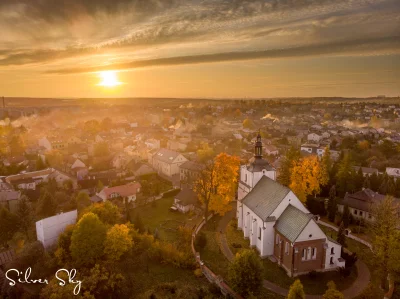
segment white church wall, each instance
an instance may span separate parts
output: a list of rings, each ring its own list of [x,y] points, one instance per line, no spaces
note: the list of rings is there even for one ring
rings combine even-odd
[[[315,222],[314,220],[311,220],[300,234],[296,240],[296,242],[300,242],[305,241],[322,239],[326,239],[326,235],[324,233],[320,228]],[[310,236],[311,234],[311,238]]]
[[[309,212],[305,207],[301,201],[296,197],[292,191],[291,190],[281,202],[275,210],[271,215],[276,217],[276,219],[278,219],[286,208],[290,204],[302,211],[306,213],[310,213]]]

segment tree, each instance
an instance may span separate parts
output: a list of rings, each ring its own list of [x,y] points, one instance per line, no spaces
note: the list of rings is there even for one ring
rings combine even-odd
[[[363,186],[364,181],[364,177],[361,166],[359,168],[356,174],[355,175],[354,181],[355,189],[357,190],[361,190]]]
[[[346,247],[346,243],[345,230],[345,226],[343,221],[342,221],[339,227],[338,233],[337,236],[337,242],[343,246],[344,247]]]
[[[87,213],[82,217],[76,225],[71,237],[71,242],[70,249],[71,255],[75,262],[77,266],[90,266],[95,264],[100,258],[104,253],[104,241],[106,237],[106,229],[105,225],[101,222],[98,216],[92,213]]]
[[[99,180],[96,187],[96,191],[99,192],[102,190],[103,190],[104,186],[101,180]]]
[[[250,119],[247,118],[247,120],[246,118],[243,122],[243,128],[252,129],[256,128],[255,127],[254,122]]]
[[[79,212],[83,210],[89,206],[91,205],[91,201],[89,196],[86,192],[82,191],[80,191],[77,196],[76,198],[77,208]]]
[[[333,164],[333,162],[331,156],[329,146],[325,147],[324,153],[321,160],[322,175],[326,177],[328,182],[330,180],[329,175],[330,175]]]
[[[344,299],[344,295],[339,291],[336,288],[336,286],[334,282],[333,281],[329,281],[327,285],[328,287],[328,288],[324,294],[323,297],[323,299]]]
[[[58,239],[57,248],[55,252],[55,255],[57,259],[60,266],[62,266],[72,261],[71,253],[70,250],[72,233],[73,233],[75,226],[76,225],[68,225],[63,232],[59,235]]]
[[[41,170],[46,168],[46,165],[43,160],[39,155],[36,160],[36,170]]]
[[[11,240],[13,236],[17,231],[18,227],[18,217],[14,214],[10,212],[5,208],[0,205],[0,245],[1,245],[5,246],[9,240]]]
[[[398,266],[400,259],[400,252],[396,249],[398,249],[399,234],[398,229],[400,222],[398,216],[398,208],[395,204],[393,197],[387,195],[384,200],[377,204],[372,209],[375,220],[371,228],[373,236],[372,244],[376,262],[380,269],[381,279],[381,287],[385,288],[388,274],[394,272]]]
[[[354,170],[352,167],[352,161],[350,156],[347,152],[343,157],[343,159],[339,162],[338,171],[336,176],[337,182],[337,192],[338,190],[340,196],[344,196],[345,193],[349,191],[354,189],[353,179],[354,175]]]
[[[108,201],[107,201],[103,203],[96,203],[89,206],[84,210],[83,214],[90,212],[93,213],[99,217],[99,218],[103,223],[113,225],[119,222],[121,218],[121,214],[119,208],[115,205]]]
[[[321,190],[321,186],[328,183],[328,177],[327,173],[322,166],[320,162],[316,156],[310,156],[300,160],[295,163],[293,169],[292,169],[290,189],[293,191],[302,202],[305,202],[308,195],[315,195],[319,194]]]
[[[259,258],[254,251],[249,249],[246,249],[242,251],[237,253],[232,263],[230,264],[228,273],[233,289],[243,296],[252,294],[257,293],[262,285],[262,276],[263,268],[261,262]]]
[[[42,188],[41,190],[41,194],[38,200],[36,207],[36,213],[37,217],[42,219],[45,218],[50,217],[55,215],[57,208],[57,204],[55,199],[53,195],[46,189]]]
[[[215,154],[213,149],[210,147],[208,143],[203,143],[200,149],[198,149],[197,154],[198,158],[201,163],[205,163],[212,159],[213,158]]]
[[[296,279],[292,285],[291,284],[287,298],[288,299],[305,299],[305,293],[303,289],[303,286],[300,280],[298,279]]]
[[[24,152],[26,147],[21,135],[13,135],[10,140],[9,143],[10,150],[11,154],[15,156],[22,155]]]
[[[328,210],[328,215],[329,221],[334,222],[337,210],[336,192],[336,188],[334,184],[329,191]]]
[[[369,175],[367,175],[364,180],[363,184],[363,188],[368,189],[372,188],[371,187],[371,183],[370,180]]]
[[[134,224],[134,228],[138,230],[139,233],[143,233],[145,232],[145,228],[141,218],[139,214],[138,213],[135,217],[133,224]]]
[[[201,172],[198,178],[194,183],[193,189],[204,207],[204,216],[207,221],[209,210],[222,215],[232,207],[229,204],[235,195],[237,182],[237,174],[240,162],[239,157],[227,155],[226,153],[220,153],[214,160],[209,162]]]
[[[344,207],[342,219],[343,223],[345,228],[349,227],[350,222],[351,220],[351,216],[349,208],[348,204],[344,205]]]
[[[17,215],[19,224],[18,225],[19,230],[25,234],[28,238],[29,240],[29,231],[33,228],[34,222],[34,216],[32,212],[32,208],[27,197],[22,195],[18,204],[18,208],[16,214]]]
[[[118,261],[122,255],[132,248],[133,243],[132,242],[132,238],[129,233],[129,228],[125,225],[122,224],[120,225],[117,224],[108,230],[104,246],[104,252],[107,258],[112,261]]]
[[[279,171],[278,181],[282,184],[286,186],[289,186],[291,182],[291,177],[292,169],[294,165],[300,158],[300,153],[296,148],[292,147],[286,152],[286,154],[282,161]]]

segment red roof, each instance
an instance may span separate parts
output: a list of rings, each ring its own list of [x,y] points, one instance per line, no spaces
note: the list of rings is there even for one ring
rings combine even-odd
[[[103,191],[107,197],[108,199],[110,195],[114,193],[118,193],[121,197],[125,197],[129,196],[134,195],[139,191],[137,190],[141,187],[140,183],[137,182],[131,183],[124,185],[107,188],[106,187]]]

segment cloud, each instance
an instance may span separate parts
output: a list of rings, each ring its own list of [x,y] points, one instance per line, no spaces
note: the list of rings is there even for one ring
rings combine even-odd
[[[354,55],[367,54],[372,55],[384,51],[385,53],[400,54],[400,36],[392,36],[365,40],[358,40],[312,45],[281,49],[275,49],[260,51],[232,52],[218,53],[201,55],[187,56],[171,57],[143,60],[139,60],[102,66],[78,68],[69,68],[49,70],[47,73],[58,74],[83,73],[88,72],[96,72],[106,70],[118,70],[133,69],[149,67],[182,65],[208,63],[239,61],[262,59],[291,58],[298,57],[305,57],[325,55],[342,55],[340,54]]]

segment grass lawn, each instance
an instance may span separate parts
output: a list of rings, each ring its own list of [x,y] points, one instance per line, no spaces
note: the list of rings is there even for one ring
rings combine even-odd
[[[228,272],[230,263],[226,257],[222,253],[219,246],[219,233],[216,231],[220,218],[219,216],[215,216],[202,228],[202,232],[206,235],[207,241],[205,248],[200,251],[200,255],[201,259],[205,264],[208,267],[217,275],[221,275],[228,284],[229,286]],[[283,299],[283,297],[272,292],[262,287],[260,292],[257,296],[257,298],[272,299]],[[226,230],[230,230],[229,228]]]
[[[192,228],[199,220],[199,217],[193,214],[189,213],[183,214],[184,213],[170,211],[169,209],[172,205],[174,201],[174,197],[170,197],[166,198],[162,198],[158,200],[153,204],[151,203],[147,205],[138,207],[130,211],[130,218],[133,222],[137,214],[138,216],[139,214],[145,227],[150,229],[153,233],[157,227],[160,239],[168,241],[175,241],[177,236],[176,230],[183,222],[186,227]]]
[[[370,271],[371,275],[372,290],[378,294],[380,298],[383,298],[383,293],[379,287],[380,283],[380,279],[378,271],[377,266],[374,262],[375,259],[373,254],[369,248],[362,244],[346,237],[346,246],[348,250],[357,254],[358,258],[364,262],[368,267]],[[337,233],[329,228],[322,226],[320,226],[323,231],[328,235],[335,239],[337,238]],[[355,298],[362,298],[361,295]]]
[[[307,294],[323,294],[326,290],[326,285],[331,279],[335,282],[339,290],[343,290],[349,287],[355,280],[357,276],[357,271],[355,268],[347,279],[343,279],[337,271],[333,271],[322,273],[318,273],[316,278],[311,278],[307,275],[303,275],[298,277],[301,281]],[[265,279],[285,288],[289,288],[295,279],[288,276],[285,270],[276,263],[267,258],[261,260],[264,267],[264,279]],[[232,220],[228,225],[226,232],[227,241],[232,252],[235,253],[243,249],[249,248],[249,240],[243,239],[243,233],[237,229],[232,223],[236,223]],[[234,248],[231,244],[240,244],[243,248]]]

